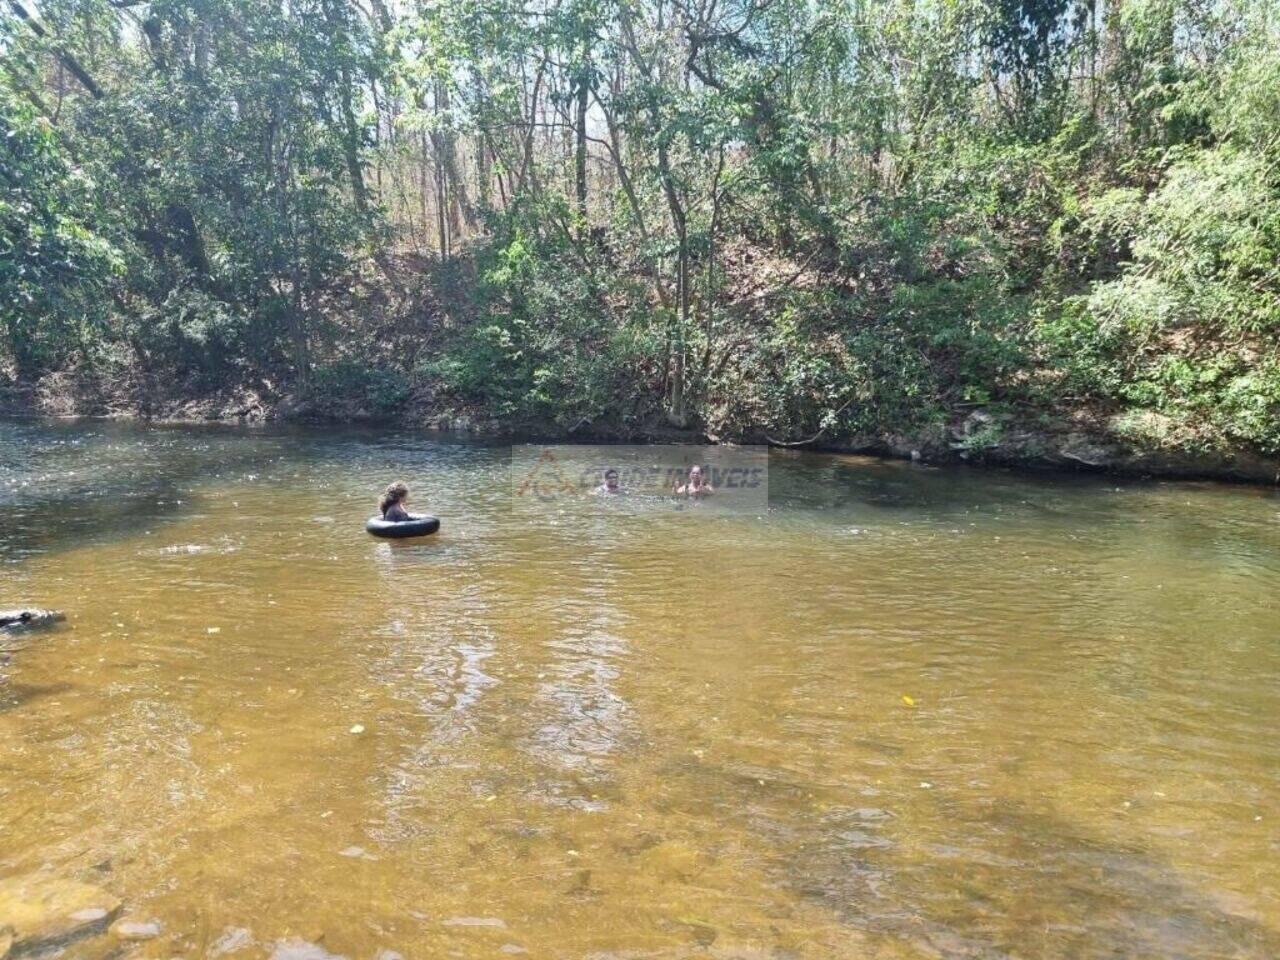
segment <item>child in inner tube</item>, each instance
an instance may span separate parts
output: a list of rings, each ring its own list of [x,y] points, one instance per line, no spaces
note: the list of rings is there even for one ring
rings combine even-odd
[[[392,522],[404,522],[414,518],[404,509],[409,499],[409,490],[406,484],[400,480],[389,484],[379,502],[379,508],[383,519]]]

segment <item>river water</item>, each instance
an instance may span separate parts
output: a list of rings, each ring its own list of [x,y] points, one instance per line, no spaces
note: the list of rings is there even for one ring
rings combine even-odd
[[[0,672],[0,879],[62,877],[94,883],[123,899],[128,917],[158,922],[163,934],[126,954],[141,957],[329,957],[782,958],[1270,958],[1280,955],[1280,495],[1258,488],[933,469],[840,456],[773,454],[766,512],[729,514],[660,504],[613,513],[562,508],[540,517],[513,510],[509,450],[406,433],[259,431],[0,422],[0,604],[63,608],[66,625],[14,641]],[[403,477],[444,524],[438,536],[409,546],[373,540],[361,529],[382,484]]]

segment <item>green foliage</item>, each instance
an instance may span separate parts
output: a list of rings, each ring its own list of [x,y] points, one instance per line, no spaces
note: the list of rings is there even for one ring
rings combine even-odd
[[[339,409],[345,404],[351,405],[353,413],[362,413],[377,418],[390,417],[403,409],[413,394],[413,377],[395,368],[372,367],[366,362],[353,359],[341,359],[315,367],[313,372],[311,386],[312,398],[324,408]]]
[[[353,182],[365,136],[353,111],[359,69],[373,69],[361,49],[360,32],[345,5],[324,0],[281,7],[272,2],[202,2],[151,4],[143,22],[147,50],[130,47],[133,28],[91,1],[48,6],[46,30],[65,29],[98,58],[87,62],[99,76],[123,75],[112,91],[80,102],[60,132],[79,157],[92,159],[92,178],[64,161],[56,169],[50,161],[18,171],[24,189],[46,191],[45,204],[55,215],[71,209],[70,193],[81,196],[80,206],[67,216],[85,217],[82,238],[65,225],[58,235],[83,245],[91,235],[123,236],[116,259],[125,267],[119,310],[98,313],[98,335],[113,335],[130,344],[145,364],[218,377],[230,377],[238,361],[265,364],[287,361],[302,380],[309,374],[310,342],[323,328],[315,307],[345,272],[367,233],[372,213]],[[6,42],[36,58],[44,38],[17,22]],[[16,60],[6,79],[29,93],[36,78]],[[38,251],[31,259],[54,265],[65,264],[60,250]],[[69,346],[68,331],[46,326],[53,340]],[[9,93],[6,117],[18,94]]]
[[[638,323],[628,323],[614,312],[613,303],[634,294],[627,284],[601,270],[599,265],[574,260],[571,241],[564,235],[540,236],[530,231],[529,221],[539,219],[538,211],[524,209],[497,224],[495,240],[478,257],[482,281],[476,293],[477,317],[460,338],[426,369],[446,391],[464,404],[477,406],[513,424],[556,424],[566,427],[611,416],[625,421],[648,411],[624,400],[651,358],[652,344]]]
[[[0,218],[0,322],[19,374],[30,376],[69,361],[72,352],[89,340],[105,315],[103,302],[121,270],[121,257],[109,239],[94,230],[93,185],[84,172],[74,169],[50,124],[0,86]]]
[[[1172,417],[1198,445],[1242,443],[1273,451],[1280,448],[1280,408],[1276,404],[1277,329],[1280,325],[1280,186],[1263,160],[1255,154],[1226,146],[1199,152],[1172,165],[1161,187],[1143,201],[1131,193],[1106,195],[1095,207],[1094,223],[1127,235],[1134,260],[1118,277],[1094,285],[1089,294],[1071,298],[1038,329],[1068,390]]]
[[[717,419],[741,432],[764,427],[777,439],[795,440],[812,434],[873,436],[919,428],[945,418],[952,405],[999,401],[1006,380],[1028,360],[1013,326],[1018,313],[999,289],[999,280],[982,274],[960,280],[937,277],[898,286],[888,303],[880,304],[859,296],[838,296],[829,291],[790,293],[765,330],[757,334],[745,361],[715,384]]]
[[[193,390],[266,380],[336,411],[396,415],[424,402],[470,409],[516,426],[630,430],[659,422],[791,441],[933,429],[985,404],[1045,420],[1085,410],[1144,443],[1279,450],[1280,313],[1280,51],[1275,0],[1138,0],[1104,8],[1071,0],[955,0],[947,3],[574,0],[554,4],[467,0],[356,5],[340,0],[169,0],[141,5],[52,0],[0,20],[0,101],[7,138],[0,146],[0,314],[4,365],[25,379],[91,362],[116,363]],[[977,431],[967,440],[977,451],[999,439]]]
[[[1213,111],[1213,125],[1217,135],[1239,147],[1272,159],[1280,156],[1280,125],[1275,118],[1280,117],[1280,46],[1273,39],[1268,43],[1266,28],[1260,25],[1255,35],[1257,40],[1244,44],[1236,51],[1222,84],[1221,92]]]
[[[1134,265],[1122,278],[1097,286],[1091,298],[1091,308],[1104,321],[1139,330],[1195,325],[1207,333],[1271,332],[1280,324],[1280,187],[1263,158],[1227,147],[1204,151],[1173,165],[1160,188],[1147,199],[1137,219],[1132,245]]]

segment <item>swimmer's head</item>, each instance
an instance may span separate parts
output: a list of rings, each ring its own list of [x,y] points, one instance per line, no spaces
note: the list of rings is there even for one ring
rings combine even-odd
[[[387,486],[380,501],[380,509],[384,512],[393,505],[408,502],[409,490],[406,484],[401,481],[396,481]]]

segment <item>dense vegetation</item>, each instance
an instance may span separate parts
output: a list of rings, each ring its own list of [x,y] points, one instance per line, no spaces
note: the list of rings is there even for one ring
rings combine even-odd
[[[1280,13],[1276,0],[832,0],[152,0],[4,0],[0,36],[0,359],[14,382],[105,383],[137,400],[238,388],[315,409],[380,413],[453,408],[517,424],[633,429],[660,422],[789,442],[925,430],[978,407],[1035,419],[1079,417],[1145,444],[1280,452]]]

